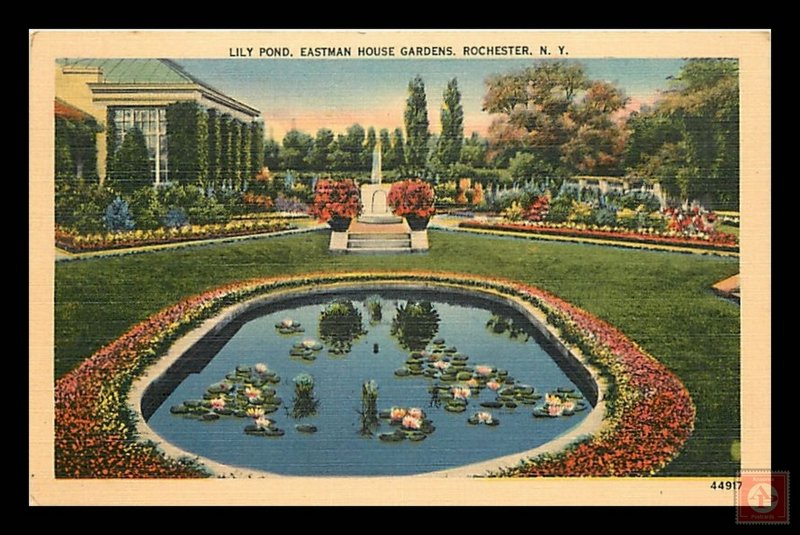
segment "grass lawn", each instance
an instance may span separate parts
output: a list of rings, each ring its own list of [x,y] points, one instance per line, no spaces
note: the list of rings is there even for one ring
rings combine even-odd
[[[316,233],[56,264],[56,321],[55,374],[60,377],[101,346],[117,337],[138,321],[181,298],[232,281],[256,277],[307,272],[380,269],[452,271],[502,277],[530,283],[550,291],[614,324],[679,375],[692,394],[698,410],[696,430],[680,457],[669,466],[664,475],[732,475],[737,467],[731,456],[731,445],[739,439],[739,307],[716,297],[709,288],[713,283],[738,272],[738,259],[635,250],[579,244],[545,242],[430,231],[431,252],[426,255],[384,256],[335,256],[327,254],[328,233]]]
[[[738,236],[740,235],[740,229],[738,225],[734,225],[723,223],[721,223],[715,226],[717,231]]]

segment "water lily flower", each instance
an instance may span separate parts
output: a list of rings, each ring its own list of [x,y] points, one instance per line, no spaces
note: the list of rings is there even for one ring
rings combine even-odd
[[[226,403],[224,399],[220,398],[215,398],[210,400],[211,408],[216,410],[224,408]]]
[[[417,419],[422,419],[424,416],[422,409],[418,408],[409,408],[407,412],[407,415]]]
[[[249,387],[249,386],[245,388],[245,395],[248,399],[249,400],[254,400],[260,397],[262,393],[263,392],[259,389],[254,387]]]
[[[483,376],[487,376],[491,374],[492,372],[492,368],[491,366],[483,365],[479,365],[475,367],[476,374],[477,373]]]
[[[416,418],[410,415],[406,415],[402,420],[402,426],[407,429],[411,429],[416,430],[420,429],[422,424],[422,420],[420,418]]]
[[[454,399],[460,399],[465,400],[471,396],[471,390],[467,387],[454,387],[451,389],[451,393]]]
[[[548,405],[561,405],[562,401],[560,397],[554,394],[549,394],[549,393],[545,395],[545,403]]]
[[[256,363],[254,367],[255,371],[259,374],[263,374],[267,372],[268,368],[266,364],[264,363]]]
[[[466,385],[470,387],[471,388],[478,387],[479,385],[478,379],[472,378],[466,382]]]
[[[307,339],[302,342],[302,346],[305,348],[309,349],[314,348],[317,344],[316,340],[311,339]]]
[[[392,421],[400,421],[405,417],[407,413],[405,409],[400,407],[392,407],[390,411],[390,417]]]
[[[575,403],[572,401],[567,401],[562,404],[563,411],[569,412],[574,411],[575,407]]]
[[[486,385],[490,390],[494,391],[498,390],[501,386],[501,384],[494,380],[492,380],[488,382],[487,381]]]
[[[487,412],[478,412],[476,415],[479,423],[490,424],[492,423],[493,419],[491,413]]]
[[[258,427],[263,429],[268,427],[273,424],[272,420],[269,419],[262,416],[262,417],[257,418],[254,420],[254,424]]]
[[[290,328],[294,325],[294,321],[292,319],[288,318],[281,320],[281,326],[288,328]]]
[[[435,362],[434,366],[440,370],[445,370],[449,368],[450,367],[450,363],[445,361],[439,361]]]
[[[559,404],[560,405],[548,405],[547,409],[550,416],[560,416],[563,412],[563,406]]]
[[[249,407],[246,412],[248,416],[257,419],[264,416],[265,412],[263,408],[259,407]]]

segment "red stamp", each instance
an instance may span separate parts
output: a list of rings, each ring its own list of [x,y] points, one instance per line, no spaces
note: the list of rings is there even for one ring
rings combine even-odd
[[[740,484],[735,492],[737,523],[742,524],[789,524],[789,472],[774,472],[767,470],[749,470],[740,472],[739,477]]]

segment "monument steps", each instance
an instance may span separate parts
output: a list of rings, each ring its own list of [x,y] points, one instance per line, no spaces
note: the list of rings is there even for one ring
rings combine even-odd
[[[410,233],[349,233],[347,247],[348,252],[382,252],[380,253],[394,252],[403,253],[411,251],[411,237]]]

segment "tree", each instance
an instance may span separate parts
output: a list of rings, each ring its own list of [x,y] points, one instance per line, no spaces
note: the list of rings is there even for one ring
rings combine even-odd
[[[411,173],[421,175],[426,165],[428,154],[429,124],[427,112],[427,104],[424,83],[421,76],[417,75],[408,85],[408,95],[404,117],[406,137],[405,157]]]
[[[366,136],[364,128],[358,124],[354,124],[347,128],[345,134],[339,134],[337,138],[337,147],[334,156],[334,164],[337,170],[348,171],[355,171],[361,169],[363,164],[363,154]]]
[[[274,170],[279,168],[280,162],[280,144],[272,138],[270,138],[264,141],[264,158],[263,156],[264,163],[268,168]]]
[[[481,168],[486,167],[487,163],[488,141],[480,136],[477,132],[473,132],[470,137],[464,141],[461,153],[461,162],[472,167]]]
[[[120,147],[115,156],[115,160],[113,181],[120,192],[128,194],[142,187],[152,185],[153,181],[151,174],[151,169],[147,147],[143,133],[137,127],[127,131]]]
[[[232,187],[232,118],[229,114],[224,114],[219,117],[220,141],[219,172],[219,176],[222,187]]]
[[[628,125],[632,134],[624,157],[628,172],[660,181],[670,195],[683,201],[696,199],[719,208],[738,209],[739,199],[739,101],[738,62],[730,59],[692,59],[687,61],[673,81],[673,86],[653,108],[630,118]]]
[[[182,101],[168,105],[166,111],[166,119],[169,126],[167,130],[167,137],[170,179],[183,184],[196,183],[202,186],[207,185],[208,175],[208,115],[198,103],[193,101]]]
[[[461,104],[461,95],[458,88],[457,79],[453,78],[447,85],[443,95],[443,102],[441,110],[441,134],[438,141],[437,152],[439,163],[448,166],[460,161],[464,137],[463,125],[464,115],[463,108]]]
[[[490,77],[487,81],[487,90],[483,110],[498,115],[490,127],[491,150],[488,156],[501,166],[520,150],[532,153],[537,159],[555,169],[561,168],[569,171],[606,172],[618,165],[623,139],[618,127],[610,117],[626,103],[626,99],[619,89],[605,82],[591,81],[586,75],[582,65],[562,62],[546,62],[515,72]]]
[[[221,147],[220,130],[220,120],[218,112],[213,109],[207,109],[207,116],[208,142],[207,156],[208,162],[208,181],[215,190],[219,185],[221,171],[220,166]]]
[[[263,123],[254,120],[250,125],[250,164],[251,176],[259,174],[264,164],[264,132]]]
[[[385,168],[392,170],[399,170],[405,165],[405,144],[403,134],[401,128],[396,128],[393,133],[392,137],[390,150],[388,150],[387,155],[383,162]]]
[[[329,129],[325,128],[321,128],[317,131],[310,159],[311,167],[316,170],[324,170],[329,168],[332,162],[332,150],[334,147],[334,133]]]
[[[309,157],[313,146],[313,138],[309,135],[296,129],[291,129],[284,137],[282,145],[281,160],[284,168],[290,169],[301,170],[308,168]]]

